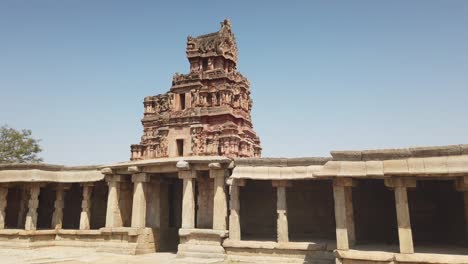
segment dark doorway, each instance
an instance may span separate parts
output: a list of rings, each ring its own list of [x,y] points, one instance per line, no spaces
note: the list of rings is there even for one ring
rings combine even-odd
[[[80,217],[81,212],[82,194],[82,187],[77,183],[73,183],[68,191],[65,192],[64,202],[63,215],[63,220],[62,229],[79,229]]]
[[[54,207],[56,196],[55,186],[51,184],[47,184],[46,186],[40,189],[39,199],[39,205],[37,210],[38,214],[37,223],[37,229],[51,229],[52,219],[53,214],[55,207]]]

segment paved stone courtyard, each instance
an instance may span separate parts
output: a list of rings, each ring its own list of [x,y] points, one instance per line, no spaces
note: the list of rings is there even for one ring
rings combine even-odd
[[[23,250],[19,249],[0,249],[0,263],[5,264],[31,264],[54,263],[74,264],[89,263],[111,264],[126,263],[130,264],[133,263],[150,263],[167,264],[175,262],[175,253],[159,253],[139,255],[121,255],[101,252],[97,252],[93,249],[88,248],[70,247],[46,247],[48,248],[28,249]]]

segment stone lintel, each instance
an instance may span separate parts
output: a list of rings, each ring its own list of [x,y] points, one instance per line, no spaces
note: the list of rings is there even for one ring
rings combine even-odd
[[[349,187],[355,187],[356,185],[356,181],[349,177],[337,177],[339,178],[334,178],[333,184],[334,186]]]
[[[144,173],[135,173],[137,174],[132,174],[131,180],[133,181],[131,182],[149,182],[150,178],[148,174]]]
[[[387,178],[389,179],[384,179],[384,183],[386,187],[391,188],[401,187],[408,188],[415,188],[416,186],[416,179],[414,178]]]
[[[285,180],[272,180],[272,186],[275,187],[291,187],[292,185],[291,181]]]
[[[111,168],[104,168],[99,171],[103,174],[108,175],[113,174],[113,173]]]
[[[179,170],[178,175],[179,179],[191,179],[196,178],[196,171],[194,170]]]
[[[128,169],[129,172],[133,173],[137,173],[141,172],[141,169],[137,166],[129,166]]]
[[[112,174],[110,175],[106,175],[105,180],[107,182],[121,182],[125,181],[125,177],[124,175],[120,175]]]

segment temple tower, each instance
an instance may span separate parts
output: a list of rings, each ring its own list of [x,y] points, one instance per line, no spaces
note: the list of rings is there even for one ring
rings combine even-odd
[[[142,120],[144,131],[140,144],[131,145],[131,160],[138,160],[167,157],[188,156],[218,155],[230,157],[259,157],[261,153],[260,141],[253,128],[251,117],[252,100],[250,96],[250,85],[248,80],[236,70],[238,54],[236,41],[231,29],[231,24],[229,20],[223,20],[220,31],[196,37],[188,36],[186,52],[190,65],[190,74],[174,74],[170,92],[154,96],[149,96],[144,99],[144,116]]]

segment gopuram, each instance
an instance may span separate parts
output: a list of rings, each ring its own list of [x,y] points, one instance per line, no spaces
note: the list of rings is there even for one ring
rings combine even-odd
[[[144,101],[144,116],[142,120],[144,131],[140,144],[131,146],[131,160],[137,160],[167,157],[190,156],[222,155],[230,158],[243,157],[259,157],[261,153],[260,141],[252,127],[252,122],[250,114],[252,106],[250,95],[249,81],[236,70],[238,54],[236,41],[229,20],[225,20],[221,25],[221,29],[217,32],[196,37],[188,37],[186,54],[190,64],[190,74],[174,74],[171,90],[164,94],[146,97]]]
[[[332,151],[329,157],[283,158],[261,158],[260,140],[253,130],[250,112],[252,106],[247,79],[236,71],[237,49],[230,22],[225,20],[219,32],[187,39],[187,56],[190,63],[190,73],[185,75],[175,74],[170,92],[144,99],[143,135],[140,144],[131,146],[130,161],[100,166],[72,167],[44,164],[0,164],[0,248],[29,248],[65,246],[94,248],[98,251],[126,254],[143,254],[153,252],[177,252],[176,263],[247,263],[426,264],[442,263],[451,264],[468,263],[468,145],[365,150]]]

